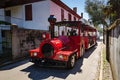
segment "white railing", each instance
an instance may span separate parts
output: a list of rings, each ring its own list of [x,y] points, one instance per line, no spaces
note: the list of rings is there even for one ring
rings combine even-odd
[[[23,22],[24,20],[20,18],[11,17],[7,16],[0,15],[0,20],[3,21],[16,25],[19,27],[23,27]]]

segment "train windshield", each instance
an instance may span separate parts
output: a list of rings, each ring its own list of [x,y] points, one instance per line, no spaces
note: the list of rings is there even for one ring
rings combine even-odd
[[[79,21],[64,21],[62,22],[57,22],[55,25],[54,29],[54,33],[55,37],[62,36],[62,35],[67,36],[77,36],[78,34],[79,29],[78,31],[79,26],[78,25]]]

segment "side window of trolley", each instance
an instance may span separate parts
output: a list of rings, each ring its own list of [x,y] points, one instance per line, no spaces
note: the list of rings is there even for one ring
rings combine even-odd
[[[54,29],[54,36],[57,37],[59,36],[59,28],[58,30],[59,26],[55,26]]]
[[[67,34],[66,31],[65,26],[55,26],[54,29],[54,33],[55,37],[64,36],[68,35]]]
[[[74,28],[67,28],[67,36],[77,36],[78,34],[78,29]]]

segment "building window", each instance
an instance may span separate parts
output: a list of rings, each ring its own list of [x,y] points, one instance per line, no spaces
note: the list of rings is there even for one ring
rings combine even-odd
[[[76,17],[74,17],[74,21],[76,21]]]
[[[64,21],[64,11],[65,10],[61,9],[61,21]]]
[[[71,14],[68,13],[68,20],[71,21]]]
[[[32,5],[31,4],[29,5],[25,5],[25,20],[32,20]]]

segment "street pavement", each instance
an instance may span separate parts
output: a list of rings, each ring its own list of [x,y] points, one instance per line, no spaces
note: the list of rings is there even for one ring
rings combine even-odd
[[[1,68],[0,69],[0,80],[97,80],[99,76],[100,57],[102,56],[100,56],[102,49],[102,42],[98,42],[98,46],[93,47],[86,51],[83,57],[83,58],[78,59],[74,68],[70,70],[68,70],[61,68],[56,68],[40,67],[36,66],[28,60],[21,61],[16,63],[5,66]]]

